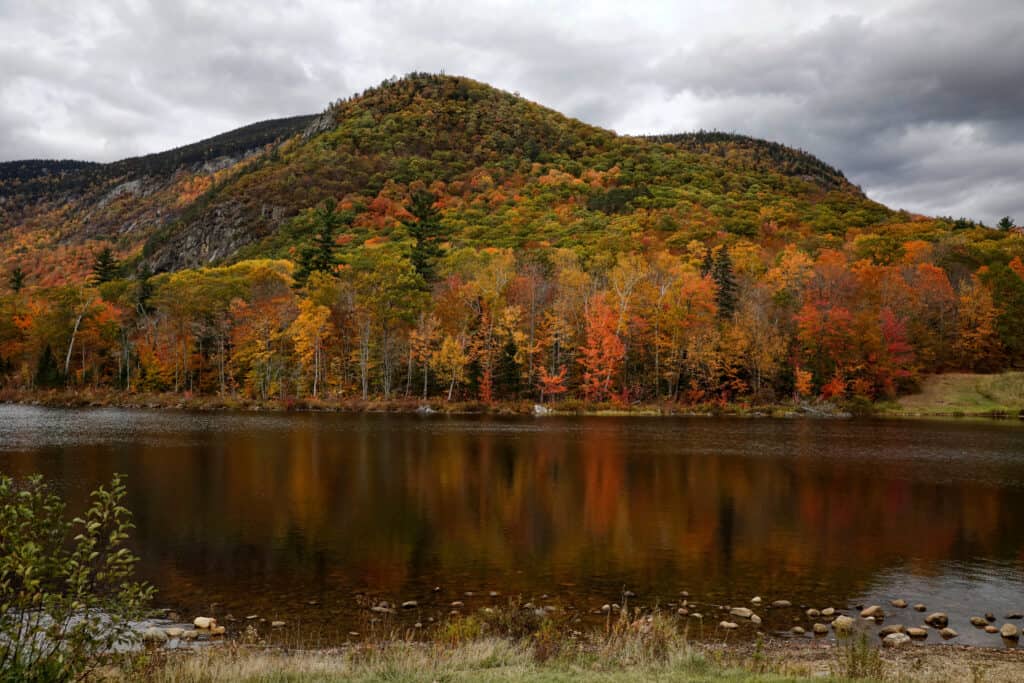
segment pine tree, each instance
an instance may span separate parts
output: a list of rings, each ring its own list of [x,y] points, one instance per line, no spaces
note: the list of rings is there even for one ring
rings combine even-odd
[[[735,281],[731,259],[726,248],[722,247],[716,257],[712,271],[712,276],[716,285],[716,300],[719,318],[726,319],[731,317],[735,311],[737,295],[737,286]]]
[[[61,373],[55,356],[50,345],[48,343],[40,357],[38,363],[35,381],[37,386],[47,388],[54,388],[60,386],[61,382]]]
[[[1015,225],[1014,219],[1009,216],[1005,216],[1000,219],[997,225],[998,229],[1003,231],[1007,231],[1014,227]]]
[[[8,278],[9,285],[12,291],[17,294],[24,288],[26,277],[24,272],[19,265],[12,270]]]
[[[411,205],[407,209],[413,218],[402,220],[409,234],[415,241],[412,251],[411,257],[414,267],[427,284],[437,279],[434,268],[436,260],[442,253],[440,245],[447,237],[440,222],[440,211],[433,206],[437,198],[426,190],[413,193]]]
[[[507,399],[517,399],[519,396],[521,380],[521,369],[520,364],[517,360],[518,348],[514,339],[510,336],[504,344],[498,356],[496,366],[496,376],[500,397]]]
[[[336,252],[336,238],[340,227],[351,224],[353,218],[349,212],[339,212],[335,210],[336,201],[328,200],[315,212],[313,229],[310,244],[300,253],[299,267],[295,274],[295,283],[302,286],[313,272],[333,273],[338,263]]]
[[[110,281],[116,278],[119,265],[110,247],[105,247],[99,253],[95,255],[92,270],[92,280],[94,284],[99,285]]]

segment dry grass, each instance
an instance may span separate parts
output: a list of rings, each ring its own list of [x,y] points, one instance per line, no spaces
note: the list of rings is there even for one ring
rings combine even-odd
[[[964,373],[951,373],[929,376],[923,382],[920,393],[900,398],[896,409],[924,415],[989,415],[995,413],[1004,413],[1015,417],[1024,407],[1024,372],[1006,372],[997,374],[987,375]]]

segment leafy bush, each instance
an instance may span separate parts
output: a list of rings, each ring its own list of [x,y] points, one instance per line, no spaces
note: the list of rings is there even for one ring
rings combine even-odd
[[[82,677],[117,650],[131,646],[139,638],[129,620],[140,618],[154,591],[147,584],[131,581],[137,559],[124,545],[132,525],[130,512],[121,504],[126,488],[117,474],[108,487],[101,487],[92,493],[92,503],[84,515],[69,522],[65,519],[65,504],[38,475],[23,481],[0,475],[0,681],[63,681]]]

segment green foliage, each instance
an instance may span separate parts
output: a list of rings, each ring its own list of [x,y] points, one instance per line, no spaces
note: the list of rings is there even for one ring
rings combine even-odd
[[[351,224],[353,217],[350,212],[337,212],[336,202],[328,199],[314,213],[314,222],[310,242],[301,252],[295,276],[296,284],[303,285],[312,273],[333,273],[338,264],[336,238],[341,227]]]
[[[1009,216],[1004,216],[998,221],[997,226],[998,230],[1007,231],[1014,227],[1015,225],[1014,219]]]
[[[92,493],[92,503],[84,515],[69,522],[65,519],[65,504],[38,475],[22,482],[0,475],[0,681],[60,681],[80,679],[97,667],[115,648],[133,643],[137,637],[129,621],[140,617],[154,590],[131,580],[137,559],[124,545],[132,526],[130,513],[122,504],[126,488],[117,474],[108,487],[101,487]]]
[[[119,265],[110,247],[105,247],[95,255],[92,267],[92,280],[94,284],[99,285],[113,280],[117,275]]]
[[[437,198],[429,192],[421,191],[413,193],[408,211],[413,218],[402,221],[409,235],[414,241],[411,258],[414,267],[426,283],[436,280],[435,263],[442,253],[441,244],[447,237],[440,221],[440,212],[434,205]]]
[[[8,283],[11,290],[15,293],[19,293],[24,287],[26,279],[26,275],[20,266],[16,266],[10,273],[8,277]]]
[[[711,270],[711,274],[716,286],[716,301],[719,317],[725,319],[731,318],[736,309],[737,288],[731,259],[727,249],[723,248],[717,253]]]

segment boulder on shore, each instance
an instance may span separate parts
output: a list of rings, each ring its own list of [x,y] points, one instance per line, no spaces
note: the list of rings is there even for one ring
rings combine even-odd
[[[927,629],[919,627],[913,627],[906,629],[906,633],[910,638],[919,639],[925,639],[928,637],[928,633]]]
[[[908,645],[911,641],[911,637],[903,633],[898,632],[896,633],[891,633],[883,638],[883,645],[886,647],[898,647]]]
[[[948,616],[944,613],[940,612],[936,612],[928,615],[924,620],[926,624],[935,628],[940,629],[948,626]]]
[[[142,634],[141,638],[144,643],[153,644],[163,644],[167,642],[168,638],[168,634],[163,629],[152,627],[146,629]]]
[[[199,616],[194,619],[193,624],[197,629],[209,629],[215,626],[217,622],[215,618]]]
[[[833,628],[837,634],[847,634],[852,632],[854,627],[854,621],[850,616],[841,615],[836,617],[832,624]]]
[[[1018,627],[1016,625],[1009,623],[1004,623],[999,631],[1001,636],[1006,639],[1015,641],[1019,639],[1020,635]]]

